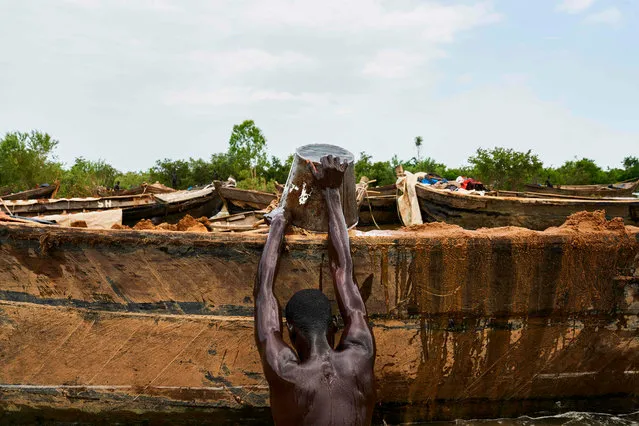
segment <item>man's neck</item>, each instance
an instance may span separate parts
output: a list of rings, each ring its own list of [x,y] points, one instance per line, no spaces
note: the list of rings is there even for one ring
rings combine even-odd
[[[321,357],[328,353],[332,348],[329,343],[325,335],[310,335],[308,341],[308,347],[304,354],[300,354],[300,358],[304,361],[313,358]]]

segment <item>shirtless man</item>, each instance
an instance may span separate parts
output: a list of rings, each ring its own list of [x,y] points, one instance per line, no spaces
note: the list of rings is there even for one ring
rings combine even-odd
[[[283,341],[279,306],[273,292],[274,279],[284,234],[288,224],[286,212],[278,211],[273,216],[268,237],[259,266],[255,292],[255,335],[265,375],[270,387],[270,399],[272,415],[277,425],[370,425],[375,400],[373,367],[375,358],[375,345],[373,336],[367,322],[366,308],[353,278],[353,269],[347,229],[341,203],[339,190],[347,164],[332,156],[326,156],[321,159],[322,167],[319,172],[313,167],[313,174],[322,188],[328,206],[329,220],[329,261],[339,308],[345,327],[338,345],[334,350],[335,328],[332,324],[331,307],[328,299],[320,290],[310,289],[301,290],[292,296],[285,309],[288,332],[295,351]]]

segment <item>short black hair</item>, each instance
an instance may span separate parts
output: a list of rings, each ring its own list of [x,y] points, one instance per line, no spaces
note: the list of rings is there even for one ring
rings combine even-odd
[[[331,305],[328,299],[321,290],[314,289],[305,289],[297,292],[293,295],[287,304],[285,310],[285,314],[287,322],[293,324],[306,335],[326,333],[332,323]]]

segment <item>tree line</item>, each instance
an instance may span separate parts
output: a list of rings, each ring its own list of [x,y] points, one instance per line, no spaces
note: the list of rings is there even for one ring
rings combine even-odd
[[[213,153],[209,159],[158,159],[153,166],[146,170],[122,172],[103,160],[91,160],[78,156],[72,165],[66,167],[54,154],[59,142],[48,134],[39,131],[7,133],[0,142],[0,189],[10,189],[15,192],[33,188],[42,183],[61,182],[59,197],[94,195],[97,187],[113,188],[116,182],[124,189],[156,181],[176,189],[183,189],[206,185],[215,180],[224,180],[233,176],[239,188],[274,191],[276,182],[285,183],[293,158],[292,154],[283,160],[275,156],[268,156],[267,140],[260,128],[250,119],[233,126],[227,152]],[[639,179],[639,157],[626,156],[618,167],[604,169],[588,158],[568,160],[559,167],[546,167],[535,153],[530,151],[522,152],[507,148],[479,148],[467,161],[467,165],[452,168],[429,157],[421,158],[422,137],[417,136],[413,142],[418,155],[408,160],[400,160],[396,155],[385,161],[372,161],[372,157],[365,152],[360,153],[355,163],[355,171],[358,179],[364,176],[380,185],[395,183],[395,168],[400,165],[409,172],[431,172],[450,180],[460,176],[472,177],[495,189],[521,190],[526,183],[544,183],[548,180],[554,184],[603,184]]]

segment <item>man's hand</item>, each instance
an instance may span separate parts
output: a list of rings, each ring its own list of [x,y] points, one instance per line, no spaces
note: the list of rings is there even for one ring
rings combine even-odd
[[[328,155],[320,158],[321,169],[319,171],[313,163],[309,161],[309,167],[313,175],[320,185],[321,186],[327,188],[336,188],[342,185],[344,173],[348,166],[348,162],[346,159],[341,163],[339,157]]]

